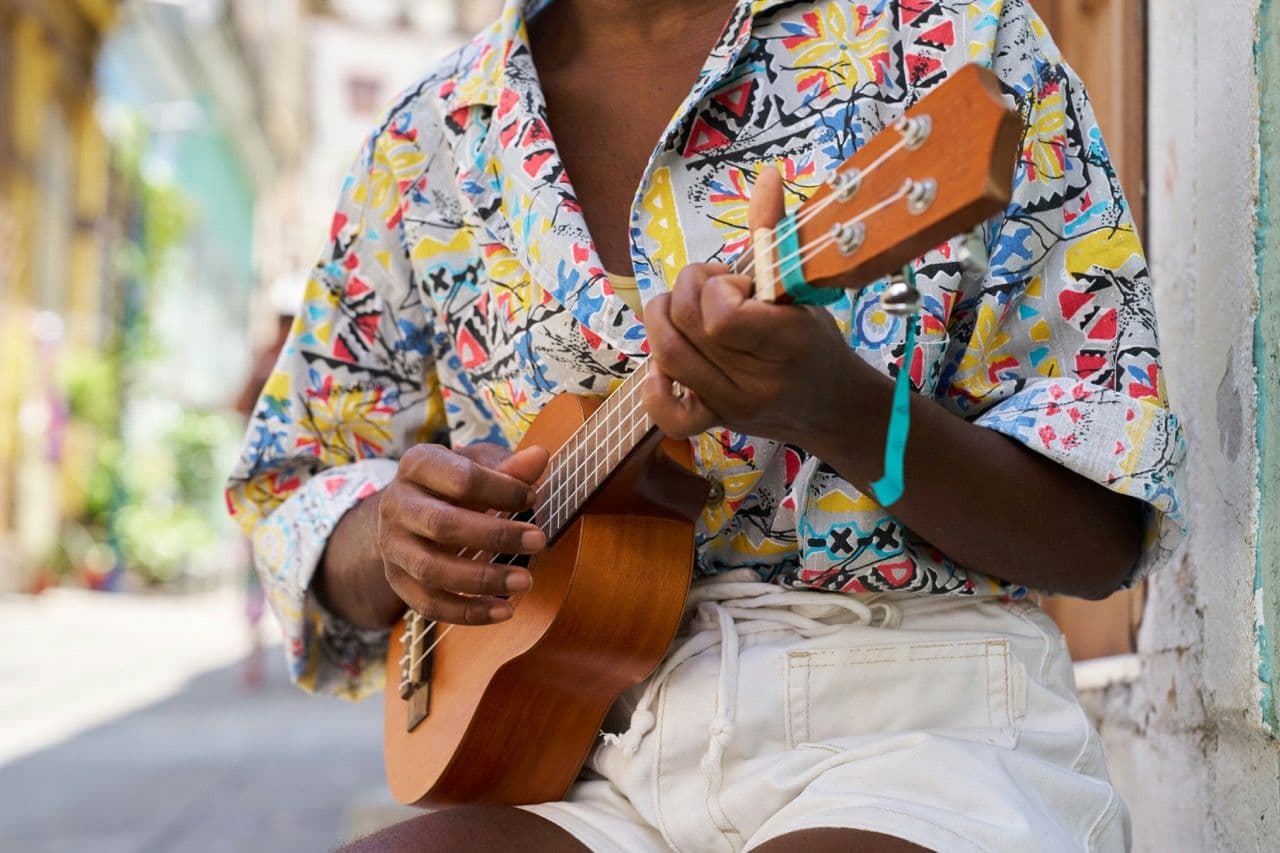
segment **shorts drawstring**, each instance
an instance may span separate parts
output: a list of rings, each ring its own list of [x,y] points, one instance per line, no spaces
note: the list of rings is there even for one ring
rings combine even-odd
[[[694,584],[685,607],[694,613],[683,633],[686,638],[671,652],[645,688],[632,715],[628,730],[620,735],[605,734],[604,742],[618,745],[626,755],[635,755],[644,736],[657,724],[652,708],[659,692],[676,668],[718,643],[722,647],[715,714],[712,721],[707,752],[701,760],[701,767],[708,784],[708,804],[717,827],[723,832],[736,834],[736,829],[719,804],[719,793],[722,781],[722,759],[733,738],[738,689],[740,637],[789,627],[808,639],[834,633],[851,624],[894,628],[900,623],[900,612],[888,601],[864,601],[844,594],[812,590],[789,589],[760,581],[756,571],[741,568]]]

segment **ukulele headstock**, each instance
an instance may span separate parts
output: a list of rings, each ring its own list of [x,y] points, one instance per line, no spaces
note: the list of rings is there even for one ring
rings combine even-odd
[[[823,301],[820,295],[804,288],[862,287],[890,274],[941,243],[1004,211],[1010,202],[1014,167],[1022,129],[1021,117],[1003,103],[997,78],[990,70],[969,64],[951,76],[889,128],[875,136],[834,172],[830,179],[762,244],[763,232],[757,239],[756,257],[770,257],[770,268],[756,272],[758,297],[770,301]]]

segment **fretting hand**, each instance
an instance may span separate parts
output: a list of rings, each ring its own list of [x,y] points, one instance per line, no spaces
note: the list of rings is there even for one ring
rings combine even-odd
[[[751,278],[734,274],[722,263],[691,264],[681,272],[671,292],[654,298],[644,308],[653,364],[644,391],[647,410],[662,432],[674,437],[689,437],[715,426],[795,444],[809,445],[809,439],[840,426],[823,422],[831,411],[831,387],[824,377],[870,374],[871,369],[853,353],[827,310],[812,306],[776,305],[753,300]],[[782,182],[776,171],[767,168],[758,177],[749,210],[750,228],[771,227],[782,217]],[[680,383],[683,393],[673,393],[673,381]]]

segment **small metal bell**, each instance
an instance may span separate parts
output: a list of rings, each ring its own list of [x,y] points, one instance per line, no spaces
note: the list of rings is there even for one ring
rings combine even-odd
[[[919,291],[911,286],[901,277],[894,277],[880,296],[881,308],[889,314],[902,317],[913,316],[921,309],[921,295]]]
[[[957,252],[957,260],[964,274],[975,275],[984,271],[987,265],[987,254],[985,244],[979,231],[973,231],[965,236]]]

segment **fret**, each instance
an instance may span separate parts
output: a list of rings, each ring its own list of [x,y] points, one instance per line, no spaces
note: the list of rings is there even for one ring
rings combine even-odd
[[[570,436],[550,461],[550,470],[535,515],[550,538],[558,535],[592,495],[651,429],[638,388],[647,374],[646,362],[615,389],[614,393]]]

